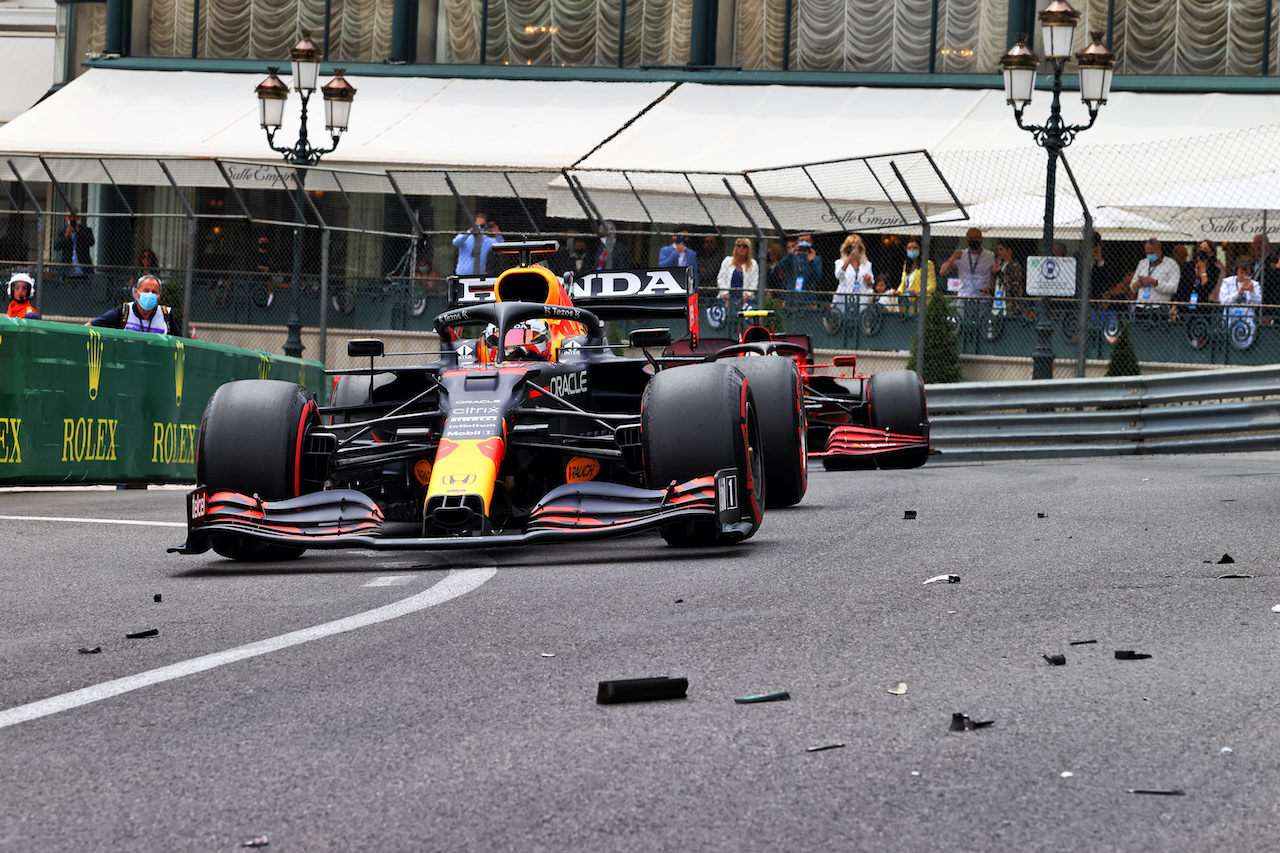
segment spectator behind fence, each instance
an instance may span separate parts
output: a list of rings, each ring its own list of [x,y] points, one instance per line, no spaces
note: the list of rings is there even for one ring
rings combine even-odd
[[[1094,300],[1119,298],[1128,299],[1128,282],[1123,279],[1119,265],[1108,258],[1108,254],[1104,252],[1100,233],[1094,231],[1092,242],[1092,266],[1090,276],[1090,298]]]
[[[672,236],[672,244],[661,247],[658,266],[664,268],[683,267],[690,268],[692,272],[693,286],[696,290],[699,284],[698,269],[698,255],[688,244],[688,231],[683,229]]]
[[[800,235],[793,250],[782,258],[775,268],[779,272],[782,288],[786,290],[805,291],[817,290],[821,281],[823,261],[813,248],[811,235]]]
[[[706,282],[708,287],[713,279],[717,277],[721,262],[717,262],[715,258],[722,257],[721,238],[716,234],[704,235],[697,253],[698,257],[697,268],[699,282]]]
[[[1195,245],[1195,256],[1186,267],[1188,274],[1181,280],[1175,301],[1200,303],[1211,301],[1219,301],[1219,288],[1224,277],[1213,244],[1207,240],[1203,240]]]
[[[906,258],[897,292],[901,295],[919,296],[920,291],[921,265],[921,247],[920,238],[912,237],[908,239],[906,250]],[[927,266],[927,293],[931,295],[936,292],[937,282],[937,271],[933,262],[929,260]]]
[[[735,242],[732,254],[724,258],[717,275],[718,297],[726,300],[732,291],[737,291],[740,295],[745,293],[749,299],[758,289],[759,277],[759,268],[752,255],[753,248],[751,240],[740,236]]]
[[[135,300],[116,307],[84,324],[90,326],[114,328],[150,333],[176,336],[181,334],[170,308],[159,304],[162,283],[158,277],[152,274],[143,274],[133,289]]]
[[[1229,334],[1233,342],[1242,349],[1251,345],[1256,331],[1256,310],[1252,307],[1262,304],[1262,287],[1252,280],[1251,270],[1255,267],[1255,260],[1248,256],[1242,256],[1236,260],[1236,274],[1223,279],[1219,288],[1219,300],[1224,306],[1223,311],[1224,317],[1229,327]],[[1235,328],[1236,324],[1242,324],[1246,331],[1243,335]]]
[[[979,228],[970,228],[966,233],[967,248],[956,250],[941,266],[938,271],[942,275],[960,279],[960,287],[956,295],[962,297],[978,297],[990,294],[995,257],[994,253],[982,247],[983,235]],[[958,313],[963,313],[964,302],[958,306]]]
[[[885,312],[896,313],[900,312],[899,295],[895,289],[891,289],[884,273],[877,275],[873,284],[873,294],[870,298],[872,304],[878,304]]]
[[[836,294],[833,298],[832,307],[842,311],[852,308],[859,302],[864,306],[871,304],[870,294],[874,282],[871,262],[865,256],[865,248],[861,237],[856,234],[849,234],[841,245],[841,258],[834,262],[835,277],[837,281]],[[863,294],[859,300],[857,294]]]
[[[596,257],[596,269],[627,269],[632,268],[633,264],[630,252],[624,244],[617,239],[615,223],[607,220],[601,223],[598,230],[600,238],[600,247]]]
[[[60,252],[61,262],[67,266],[67,276],[82,276],[93,272],[91,261],[91,249],[95,242],[93,231],[89,226],[81,223],[77,211],[73,208],[69,208],[65,216],[65,227],[54,243],[54,248]]]
[[[1016,310],[1023,306],[1021,301],[1025,296],[1025,270],[1021,263],[1014,259],[1012,245],[1007,239],[997,240],[996,261],[992,269],[994,288],[997,294],[1002,293],[1005,300],[1014,300],[1012,307]]]
[[[1173,259],[1164,255],[1161,242],[1154,237],[1145,242],[1146,257],[1138,263],[1129,287],[1135,295],[1135,300],[1138,304],[1167,303],[1171,301],[1177,289],[1181,271]]]
[[[475,225],[473,229],[458,234],[453,238],[452,243],[459,253],[455,268],[455,275],[464,275],[483,274],[487,268],[489,255],[493,245],[504,241],[495,223],[491,223],[485,213],[477,213],[475,217]],[[476,263],[476,239],[480,239],[479,262],[478,269]]]
[[[134,282],[144,274],[159,274],[159,264],[157,256],[151,248],[144,248],[138,256],[134,278]]]
[[[767,248],[768,269],[766,287],[770,290],[777,290],[783,287],[783,273],[779,268],[782,259],[793,252],[797,240],[793,237],[786,239],[785,245],[772,241]]]
[[[34,293],[34,281],[27,273],[16,273],[11,276],[8,285],[8,294],[10,298],[7,315],[9,318],[38,320],[40,318],[30,301]]]

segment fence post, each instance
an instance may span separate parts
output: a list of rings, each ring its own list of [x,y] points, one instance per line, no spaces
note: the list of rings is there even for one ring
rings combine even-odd
[[[188,224],[187,258],[184,283],[182,320],[185,327],[184,332],[190,337],[191,317],[191,300],[193,289],[194,270],[197,236],[197,220],[193,217],[189,217]]]
[[[318,340],[319,350],[319,360],[323,366],[327,361],[327,314],[329,295],[329,260],[331,231],[326,226],[321,233],[320,305]]]

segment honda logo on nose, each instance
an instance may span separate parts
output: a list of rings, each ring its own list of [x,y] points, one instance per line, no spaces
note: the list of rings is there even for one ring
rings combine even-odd
[[[447,474],[442,477],[442,481],[447,485],[468,485],[476,481],[476,475],[472,474],[461,476],[451,475]]]

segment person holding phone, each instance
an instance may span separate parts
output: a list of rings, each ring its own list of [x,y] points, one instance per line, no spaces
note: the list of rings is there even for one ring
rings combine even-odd
[[[60,252],[61,261],[66,267],[66,274],[74,277],[83,276],[92,273],[91,252],[95,240],[92,228],[80,222],[78,212],[73,208],[69,208],[65,215],[64,227],[55,240],[54,248]]]

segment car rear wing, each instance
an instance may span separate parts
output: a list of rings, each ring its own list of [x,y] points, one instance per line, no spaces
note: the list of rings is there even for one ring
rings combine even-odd
[[[571,273],[565,273],[562,280],[574,305],[589,311],[602,320],[638,319],[658,316],[696,318],[696,293],[692,291],[689,267],[644,269],[600,270],[576,280]],[[494,288],[500,276],[453,276],[448,279],[448,293],[450,309],[494,301]]]

